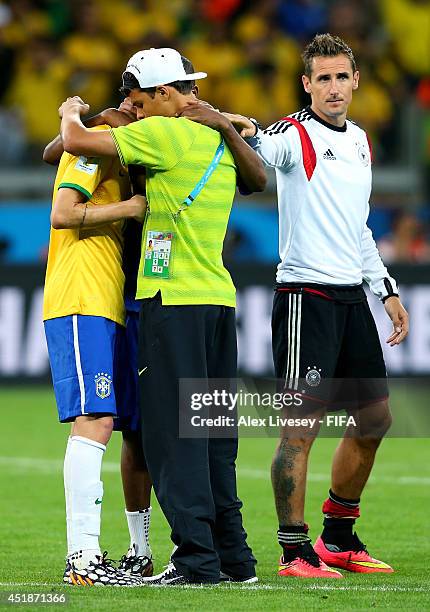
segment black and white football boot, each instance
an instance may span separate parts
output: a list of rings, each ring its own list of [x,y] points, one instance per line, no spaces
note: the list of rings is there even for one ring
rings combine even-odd
[[[258,582],[258,576],[253,576],[245,577],[232,574],[228,574],[222,571],[220,573],[220,583],[235,583],[250,584],[254,584]]]
[[[152,556],[138,556],[136,553],[136,546],[133,544],[128,550],[126,554],[122,556],[119,562],[119,570],[126,572],[128,574],[141,577],[153,577],[153,567]]]
[[[66,568],[63,577],[63,582],[70,585],[79,586],[102,586],[125,587],[139,587],[143,586],[142,578],[137,576],[128,574],[112,565],[112,561],[108,559],[106,550],[101,556],[97,555],[86,566],[82,568],[82,550],[68,557],[66,561]]]
[[[190,584],[186,577],[181,574],[175,567],[174,563],[170,562],[166,567],[164,571],[152,577],[145,578],[141,579],[146,586],[179,586],[183,585]]]

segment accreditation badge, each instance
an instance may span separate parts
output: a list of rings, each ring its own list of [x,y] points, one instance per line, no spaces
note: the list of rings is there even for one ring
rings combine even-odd
[[[151,231],[147,232],[145,244],[145,255],[143,271],[143,276],[147,277],[167,279],[171,276],[171,269],[172,247],[174,236],[172,232]]]

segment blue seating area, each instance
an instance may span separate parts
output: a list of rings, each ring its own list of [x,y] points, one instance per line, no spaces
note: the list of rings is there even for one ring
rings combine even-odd
[[[2,263],[32,263],[45,259],[49,238],[50,221],[49,223],[50,205],[47,201],[31,202],[17,202],[3,203],[0,207],[0,241],[3,245]],[[278,259],[278,216],[276,207],[258,206],[258,202],[252,206],[240,204],[233,207],[229,225],[229,229],[236,237],[233,256],[235,261],[258,261],[262,263],[276,263]],[[376,240],[389,233],[391,228],[392,212],[386,209],[373,208],[369,218],[369,224]]]
[[[50,220],[50,205],[47,201],[29,202],[19,202],[3,203],[0,207],[0,242],[6,242],[1,259],[3,263],[18,263],[22,264],[33,263],[44,259],[49,242]]]

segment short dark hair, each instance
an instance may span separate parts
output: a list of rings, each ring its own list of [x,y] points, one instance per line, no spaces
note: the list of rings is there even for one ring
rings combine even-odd
[[[334,36],[329,33],[324,34],[317,34],[311,42],[306,47],[302,54],[302,58],[304,63],[304,72],[310,79],[312,72],[312,60],[316,57],[332,57],[343,54],[350,60],[353,72],[357,70],[355,58],[351,49],[344,40],[337,36]]]
[[[155,97],[156,87],[141,88],[137,79],[131,72],[125,72],[123,75],[123,85],[120,89],[120,92],[127,97],[132,89],[137,89],[142,92],[148,93],[151,97]],[[184,81],[177,81],[165,84],[175,88],[180,93],[185,95],[190,93],[195,86],[195,80],[188,80]],[[192,62],[185,57],[181,55],[181,60],[186,74],[191,74],[195,72]]]

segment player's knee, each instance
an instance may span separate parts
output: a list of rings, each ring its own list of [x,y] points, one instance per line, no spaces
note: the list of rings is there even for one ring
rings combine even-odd
[[[387,400],[371,406],[371,409],[366,411],[365,418],[360,419],[360,430],[361,436],[374,438],[379,440],[385,436],[392,424],[392,417]]]
[[[303,456],[308,454],[315,438],[305,434],[301,435],[296,435],[293,437],[283,437],[280,441],[275,453],[275,460],[286,461],[287,465],[292,458],[298,457],[299,455]]]
[[[378,423],[378,429],[381,437],[384,437],[387,433],[391,427],[393,419],[391,413],[388,409],[387,412],[383,417],[382,416]]]
[[[109,442],[113,429],[113,417],[109,415],[104,415],[100,416],[96,415],[85,415],[87,416],[78,417],[75,422],[73,428],[73,434],[91,439],[105,445]]]
[[[113,418],[110,416],[104,416],[95,419],[96,436],[100,436],[100,440],[105,446],[109,442],[113,429]]]
[[[107,438],[107,442],[110,438],[113,430],[113,418],[110,416],[103,416],[95,420],[97,425],[97,427],[101,434],[105,436]]]
[[[381,434],[384,435],[386,434],[391,426],[392,422],[392,416],[389,408],[388,401],[383,401],[378,404],[378,408],[375,410],[375,414],[376,426]]]

